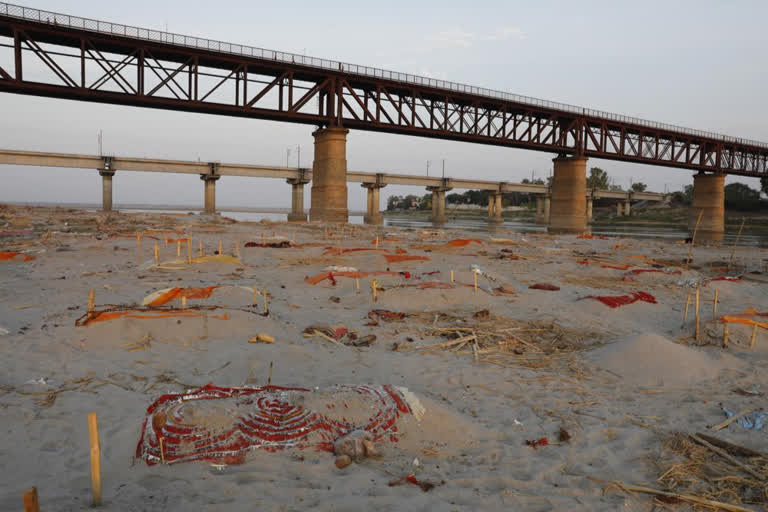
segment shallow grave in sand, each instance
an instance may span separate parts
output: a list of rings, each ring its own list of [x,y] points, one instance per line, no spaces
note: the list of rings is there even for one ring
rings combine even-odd
[[[716,431],[727,410],[736,413],[764,408],[768,382],[763,369],[768,358],[766,250],[737,249],[736,264],[727,268],[731,247],[695,246],[692,263],[684,264],[690,246],[664,241],[519,234],[268,223],[238,223],[217,217],[94,213],[41,208],[0,208],[0,251],[20,254],[0,262],[0,365],[0,408],[4,428],[0,457],[15,466],[0,483],[0,509],[18,509],[24,488],[37,485],[43,510],[80,510],[90,501],[87,414],[96,411],[100,426],[105,507],[116,510],[250,510],[359,509],[362,504],[383,510],[612,510],[627,506],[649,507],[654,496],[625,492],[616,481],[680,494],[673,501],[684,510],[691,496],[758,510],[766,504],[765,483],[689,436],[704,434],[760,453],[731,455],[758,474],[767,474],[765,430],[745,429],[738,420]],[[253,448],[238,465],[214,461],[148,465],[134,458],[147,408],[161,396],[198,389],[209,383],[224,387],[281,386],[324,390],[340,385],[405,387],[425,406],[422,420],[404,414],[397,442],[376,442],[376,454],[338,470],[330,451],[287,448],[276,452]],[[234,416],[212,402],[196,414],[214,432],[233,425]],[[335,398],[346,409],[365,406],[352,398],[309,396],[302,406],[326,409]],[[149,294],[177,289],[169,302],[156,306],[142,304]],[[352,425],[369,419],[367,409],[340,415]],[[186,290],[213,287],[209,297],[181,299]],[[694,294],[699,287],[699,336],[696,340]],[[733,319],[725,348],[723,314]],[[89,290],[94,290],[93,311],[88,311]],[[641,291],[654,299],[631,301]],[[689,314],[683,323],[686,298],[690,296]]]

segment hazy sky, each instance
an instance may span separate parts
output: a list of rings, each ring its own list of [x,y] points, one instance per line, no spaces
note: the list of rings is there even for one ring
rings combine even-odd
[[[105,20],[298,53],[429,76],[768,142],[768,137],[765,51],[768,46],[768,1],[671,1],[619,2],[615,1],[461,2],[366,2],[298,1],[278,3],[226,0],[216,2],[183,0],[114,2],[83,0],[25,2],[19,4]],[[312,154],[312,126],[66,101],[0,94],[0,148],[96,154],[98,130],[104,130],[104,152],[110,154],[211,161],[285,165],[287,147],[301,145],[302,166],[310,166]],[[444,158],[447,176],[510,181],[549,174],[554,154],[403,136],[354,131],[348,135],[348,166],[353,170],[423,174],[429,159],[432,173],[438,173]],[[88,202],[100,201],[100,179],[95,171],[3,167],[0,200]],[[119,172],[115,179],[115,202],[202,203],[202,182],[195,176]],[[228,178],[218,181],[218,205],[290,206],[290,187],[280,180]],[[625,189],[631,179],[647,183],[652,191],[676,190],[692,182],[690,171],[592,159],[589,164],[602,167]],[[363,209],[365,189],[349,184],[349,208]],[[426,193],[414,187],[386,187],[382,194],[382,207],[388,194]],[[757,179],[729,178],[757,187]],[[0,51],[0,63],[10,54]],[[297,164],[295,149],[289,164]]]

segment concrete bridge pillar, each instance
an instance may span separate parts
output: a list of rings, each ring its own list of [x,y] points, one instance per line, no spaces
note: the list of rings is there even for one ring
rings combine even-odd
[[[379,225],[383,223],[383,216],[380,211],[380,189],[386,186],[378,182],[376,183],[364,183],[360,186],[367,189],[367,205],[366,214],[364,217],[364,223],[366,224]]]
[[[592,197],[588,197],[586,201],[586,209],[587,221],[589,222],[592,220],[593,216],[593,201]]]
[[[446,192],[452,189],[451,188],[440,186],[438,187],[427,187],[432,193],[432,219],[433,224],[440,225],[445,223],[447,219],[445,206],[446,202]]]
[[[503,223],[502,206],[502,200],[503,196],[501,192],[491,192],[489,195],[488,214],[489,222],[494,223]]]
[[[216,182],[221,176],[206,174],[201,176],[201,179],[204,183],[204,213],[209,214],[216,214]]]
[[[549,224],[551,217],[551,195],[546,195],[543,199],[543,224]]]
[[[694,186],[692,206],[690,210],[689,223],[689,229],[693,232],[700,213],[701,219],[698,229],[700,233],[709,234],[719,234],[724,232],[724,190],[725,174],[707,174],[700,172],[694,176]]]
[[[347,223],[348,219],[347,194],[347,171],[346,148],[347,129],[335,127],[317,129],[313,134],[315,140],[311,195],[310,220],[315,221]]]
[[[537,208],[535,220],[536,224],[543,224],[545,225],[549,223],[551,203],[549,194],[542,196],[537,196],[536,198]]]
[[[551,190],[552,201],[549,225],[549,230],[553,232],[570,233],[580,233],[586,230],[587,225],[586,204],[585,198],[586,194],[586,157],[568,157],[563,156],[553,159],[554,171]]]
[[[116,171],[108,170],[100,170],[99,173],[102,178],[102,197],[103,211],[108,212],[112,211],[113,207],[113,177]]]
[[[288,222],[307,222],[307,215],[304,210],[304,186],[309,182],[301,177],[299,178],[290,178],[285,181],[292,186],[291,205],[291,211],[288,215]]]
[[[623,203],[620,201],[618,201],[616,207],[617,205],[617,216],[623,216]]]
[[[630,216],[631,214],[631,202],[628,198],[624,203],[624,215],[626,216]]]

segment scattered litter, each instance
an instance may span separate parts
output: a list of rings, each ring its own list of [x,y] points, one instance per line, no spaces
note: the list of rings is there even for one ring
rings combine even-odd
[[[563,427],[561,426],[558,433],[558,441],[562,443],[565,443],[570,442],[571,436],[569,432]]]
[[[0,336],[8,335],[10,332],[8,329],[1,327],[0,328]]]
[[[271,344],[275,343],[275,339],[273,336],[263,333],[259,333],[255,336],[248,339],[249,343],[266,343]]]
[[[525,445],[529,446],[535,449],[542,446],[546,446],[548,445],[548,441],[547,437],[542,437],[542,438],[535,440],[527,440],[525,441]]]
[[[25,384],[32,384],[43,385],[43,386],[47,385],[48,378],[43,376],[37,379],[31,379],[25,382]]]
[[[638,292],[633,292],[629,295],[611,296],[594,296],[592,295],[585,297],[597,300],[612,308],[616,308],[622,306],[631,304],[640,301],[656,304],[657,302],[656,298],[652,295],[645,292],[640,291]]]
[[[529,286],[529,289],[541,290],[554,291],[559,291],[560,287],[558,286],[546,283],[538,283]]]
[[[724,281],[733,282],[740,281],[742,280],[742,276],[720,276],[710,279],[710,281]]]
[[[339,271],[341,272],[325,272],[311,276],[305,278],[305,283],[315,285],[328,279],[334,286],[336,283],[335,278],[340,277],[345,277],[361,279],[370,276],[379,276],[383,275],[394,276],[401,276],[407,279],[411,277],[408,272],[381,271],[375,272]]]
[[[379,309],[369,311],[368,316],[369,319],[377,324],[379,320],[386,322],[398,321],[402,320],[406,318],[406,313]]]
[[[493,289],[493,291],[494,295],[515,295],[516,293],[515,289],[509,285],[505,284],[502,284],[502,285],[498,287]]]
[[[360,271],[355,267],[343,266],[339,266],[333,265],[324,268],[323,270],[326,272],[339,273],[345,273],[349,272],[352,273],[356,273]]]
[[[588,233],[583,234],[576,237],[578,239],[591,239],[608,240],[609,238],[605,236]]]
[[[334,454],[340,457],[345,455],[355,462],[359,462],[368,457],[374,457],[378,456],[373,443],[373,437],[371,433],[364,430],[354,430],[334,440],[333,449]]]
[[[658,269],[654,268],[652,269],[634,269],[630,271],[634,274],[651,273],[661,273],[669,275],[675,275],[683,273],[679,270],[672,270]]]
[[[768,413],[761,410],[756,410],[743,415],[734,421],[737,423],[743,428],[749,430],[762,430],[768,420]],[[732,418],[736,413],[721,406],[722,410],[726,417],[728,419]]]
[[[290,248],[294,246],[291,242],[287,240],[276,242],[266,242],[262,243],[254,242],[249,242],[245,243],[244,247],[248,248],[252,248],[256,247],[261,248],[280,248],[278,249],[286,248]]]
[[[391,386],[336,386],[322,390],[273,386],[224,388],[209,384],[202,388],[179,394],[167,394],[160,397],[147,409],[136,451],[136,458],[142,459],[149,465],[203,460],[219,464],[238,464],[244,462],[247,452],[259,449],[274,451],[290,448],[334,451],[334,441],[354,431],[366,431],[372,443],[399,441],[402,432],[398,427],[399,419],[411,414],[411,401],[402,388]]]
[[[391,487],[401,485],[406,483],[418,486],[423,490],[421,491],[427,492],[434,488],[437,484],[427,481],[421,481],[417,479],[414,473],[412,473],[404,477],[394,480],[390,481],[388,485]]]
[[[310,337],[315,336],[319,333],[334,340],[338,340],[345,336],[349,331],[346,326],[340,325],[336,325],[314,324],[304,329],[303,332],[304,337]]]
[[[588,265],[590,264],[589,260],[585,259],[583,260],[577,260],[577,262],[576,263],[580,265]]]
[[[633,265],[629,264],[619,265],[614,265],[602,264],[601,267],[603,268],[619,270],[628,270]]]

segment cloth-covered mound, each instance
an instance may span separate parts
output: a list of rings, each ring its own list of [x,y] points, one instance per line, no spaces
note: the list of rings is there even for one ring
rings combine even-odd
[[[287,448],[333,450],[334,440],[355,430],[363,430],[371,434],[374,442],[399,442],[398,421],[405,416],[413,416],[419,422],[425,410],[416,397],[406,389],[390,386],[336,386],[325,390],[271,386],[223,388],[209,384],[199,389],[181,394],[169,394],[159,397],[147,410],[136,452],[136,457],[145,460],[148,465],[204,460],[222,464],[242,464],[248,451],[259,449],[274,451]]]

